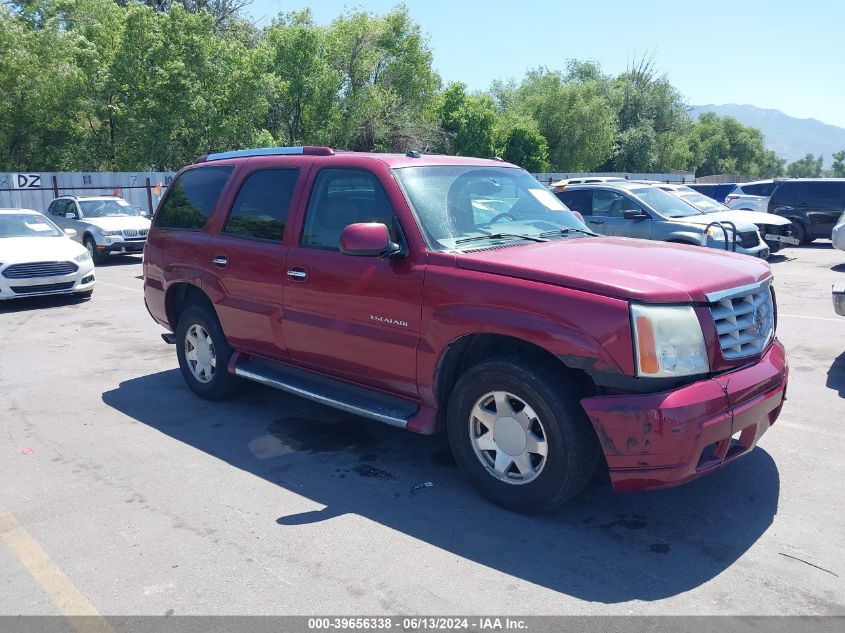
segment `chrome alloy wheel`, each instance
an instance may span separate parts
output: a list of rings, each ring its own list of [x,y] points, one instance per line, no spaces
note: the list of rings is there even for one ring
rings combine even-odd
[[[529,405],[517,396],[502,390],[484,394],[476,403],[471,411],[469,423],[470,440],[475,454],[490,474],[504,482],[517,485],[529,483],[539,476],[545,465],[548,453],[547,435],[539,417]]]
[[[200,324],[193,324],[186,333],[184,342],[185,348],[185,357],[192,373],[197,380],[202,383],[207,383],[212,380],[216,366],[216,355],[212,339],[206,330]]]

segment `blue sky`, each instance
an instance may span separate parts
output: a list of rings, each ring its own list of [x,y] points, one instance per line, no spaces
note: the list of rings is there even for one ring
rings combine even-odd
[[[435,67],[445,81],[461,81],[474,90],[486,89],[494,79],[519,78],[531,67],[562,68],[569,57],[599,61],[606,72],[615,73],[624,70],[629,60],[653,52],[658,71],[665,72],[692,105],[738,103],[778,109],[790,115],[845,126],[845,0],[806,0],[799,2],[780,0],[681,0],[674,2],[659,0],[584,2],[517,0],[405,0],[411,14],[429,36]],[[398,3],[393,0],[352,2],[341,0],[254,0],[248,11],[263,26],[278,13],[310,6],[318,22],[327,24],[348,7],[361,7],[375,13],[386,13]]]

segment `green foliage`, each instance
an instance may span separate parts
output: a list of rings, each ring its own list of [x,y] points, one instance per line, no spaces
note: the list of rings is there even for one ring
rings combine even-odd
[[[845,177],[845,150],[840,150],[842,151],[836,152],[832,155],[833,159],[832,169],[831,172],[833,177]]]
[[[405,152],[410,149],[484,157],[498,155],[531,171],[664,171],[689,168],[702,175],[726,172],[754,178],[784,175],[784,161],[765,149],[760,131],[708,113],[693,123],[683,97],[646,57],[617,76],[606,75],[595,61],[570,60],[561,71],[539,68],[516,80],[494,82],[487,92],[470,94],[460,82],[442,88],[426,38],[403,4],[382,16],[353,8],[326,25],[317,24],[308,10],[279,15],[268,27],[256,28],[241,13],[250,0],[13,0],[0,5],[0,170],[175,170],[206,152],[254,146],[315,144],[355,150]],[[789,166],[789,174],[817,174],[821,161],[810,156]],[[834,154],[833,174],[845,176],[845,152]]]
[[[803,158],[789,164],[786,169],[787,176],[794,178],[805,178],[820,177],[822,173],[823,155],[816,158],[810,153]]]

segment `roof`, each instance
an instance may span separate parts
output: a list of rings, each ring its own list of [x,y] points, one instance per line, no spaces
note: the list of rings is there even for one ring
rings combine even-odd
[[[611,182],[591,183],[580,183],[566,186],[566,190],[601,188],[612,188],[626,190],[631,190],[652,187],[656,185],[639,182],[625,181],[617,182],[612,180]]]
[[[43,215],[43,214],[37,211],[29,209],[17,208],[0,208],[0,215],[20,214]]]
[[[197,159],[199,164],[210,164],[221,163],[234,164],[257,157],[267,159],[276,157],[307,156],[312,159],[334,162],[338,160],[346,163],[349,159],[358,160],[377,160],[392,168],[419,166],[435,166],[440,165],[505,167],[516,168],[517,166],[498,159],[489,159],[409,152],[408,154],[368,152],[337,151],[329,148],[293,147],[282,147],[278,148],[261,148],[211,154]]]
[[[64,199],[62,198],[81,200],[108,200],[123,199],[119,196],[111,195],[63,195],[58,197],[54,199]]]

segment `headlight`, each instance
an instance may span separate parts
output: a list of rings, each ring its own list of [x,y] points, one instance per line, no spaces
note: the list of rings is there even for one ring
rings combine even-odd
[[[75,261],[80,263],[85,262],[91,259],[90,253],[86,250],[85,252],[79,255],[74,258]]]
[[[99,229],[101,234],[105,236],[120,236],[122,231],[118,230],[109,230]]]
[[[726,236],[731,241],[733,232],[727,228],[724,232],[720,227],[712,226],[706,230],[706,235],[714,241],[724,242]]]
[[[704,338],[699,321],[692,307],[688,306],[652,306],[640,304],[631,304],[631,315],[634,338],[637,377],[676,377],[708,373],[709,363]]]

